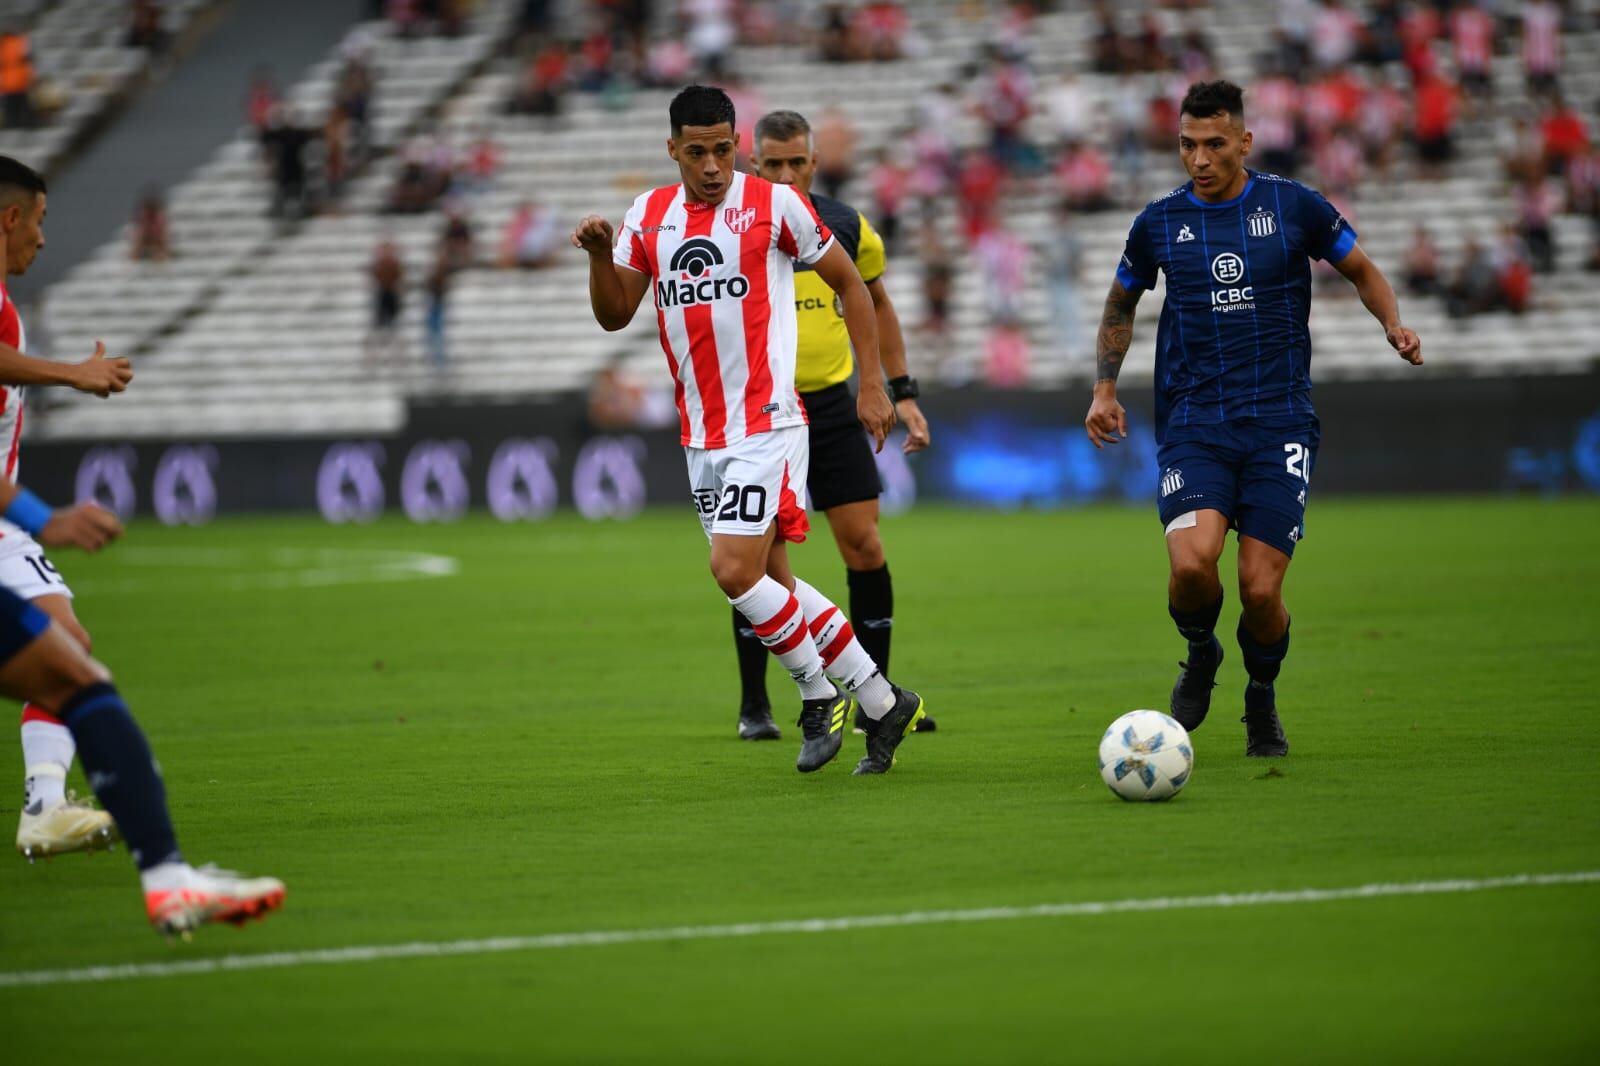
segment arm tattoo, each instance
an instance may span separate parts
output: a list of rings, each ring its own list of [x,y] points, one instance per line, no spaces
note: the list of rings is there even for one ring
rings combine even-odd
[[[1124,359],[1131,344],[1134,315],[1139,296],[1138,292],[1130,293],[1118,282],[1114,282],[1107,298],[1097,337],[1097,363],[1096,382],[1116,382]]]

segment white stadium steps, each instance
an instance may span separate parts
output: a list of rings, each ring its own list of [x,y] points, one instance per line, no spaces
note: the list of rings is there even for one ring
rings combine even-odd
[[[374,432],[398,427],[408,395],[451,391],[489,399],[579,389],[620,352],[650,381],[666,383],[652,315],[643,309],[630,329],[607,335],[589,315],[584,258],[574,250],[545,271],[505,272],[483,265],[456,275],[449,304],[450,375],[437,381],[423,363],[423,281],[444,217],[379,214],[401,160],[382,158],[346,191],[341,213],[317,216],[280,239],[265,216],[269,190],[249,139],[240,136],[170,196],[179,259],[167,264],[130,264],[122,241],[110,246],[50,292],[50,324],[58,353],[88,351],[97,335],[117,349],[141,352],[135,386],[112,404],[63,402],[41,429],[48,436],[97,437],[219,433]],[[456,40],[398,41],[366,26],[379,48],[379,140],[391,148],[423,128],[459,145],[489,128],[503,151],[503,169],[487,190],[466,199],[481,262],[487,264],[518,201],[530,197],[556,210],[563,232],[590,210],[618,221],[633,194],[676,177],[665,151],[667,91],[638,91],[618,109],[576,92],[558,125],[504,113],[520,67],[493,54],[507,33],[513,2],[483,3],[470,36]],[[866,207],[865,161],[907,124],[920,97],[970,64],[994,28],[959,16],[972,5],[940,0],[909,5],[919,43],[912,58],[877,64],[822,64],[802,49],[740,48],[736,66],[758,76],[765,105],[816,113],[831,102],[845,106],[858,131],[862,166],[844,196]],[[1600,304],[1580,263],[1591,239],[1585,220],[1562,217],[1558,272],[1536,277],[1534,311],[1451,322],[1438,301],[1401,297],[1406,320],[1423,334],[1429,366],[1450,373],[1567,372],[1590,368],[1600,354]],[[1487,241],[1513,210],[1487,123],[1463,125],[1459,157],[1438,181],[1417,179],[1407,153],[1389,184],[1369,180],[1356,191],[1350,212],[1365,247],[1396,281],[1414,224],[1426,224],[1449,265],[1469,236]],[[1083,261],[1076,282],[1078,333],[1069,345],[1054,337],[1044,284],[1031,284],[1020,303],[1030,347],[1029,381],[1039,386],[1088,381],[1093,375],[1093,334],[1128,225],[1142,203],[1183,181],[1175,152],[1148,153],[1138,189],[1124,190],[1116,209],[1075,217]],[[1319,289],[1312,320],[1316,377],[1383,377],[1404,370],[1349,287],[1336,277]],[[949,339],[941,359],[911,336],[912,367],[929,384],[980,379],[990,316],[977,270],[957,254]],[[372,301],[366,269],[376,243],[387,236],[400,246],[409,272],[402,366],[381,372],[362,360]],[[1221,73],[1247,83],[1272,29],[1249,0],[1223,0],[1204,13]],[[1040,84],[1066,69],[1087,70],[1092,16],[1076,11],[1040,17],[1028,42]],[[1023,183],[1003,203],[1003,215],[1040,258],[1048,239],[1051,196],[1040,184]],[[1567,36],[1568,94],[1581,102],[1600,96],[1600,32],[1590,27]],[[923,319],[919,263],[904,252],[891,260],[886,280],[907,326]],[[1160,291],[1143,302],[1125,378],[1149,381]],[[1147,94],[1171,85],[1165,74],[1120,78],[1083,73],[1079,82],[1107,104],[1131,84]],[[1504,47],[1495,67],[1502,111],[1527,102],[1514,47]],[[337,61],[331,56],[293,94],[309,111],[324,107]],[[981,144],[984,130],[966,115],[951,130],[961,144]],[[949,201],[937,207],[954,246],[961,228]],[[1029,131],[1036,143],[1049,147],[1047,120],[1037,114]],[[316,414],[295,409],[295,390]]]

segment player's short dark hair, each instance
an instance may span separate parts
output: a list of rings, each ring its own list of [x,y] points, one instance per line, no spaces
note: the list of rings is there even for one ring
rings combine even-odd
[[[683,88],[673,99],[669,109],[672,133],[674,137],[680,136],[685,126],[709,127],[727,123],[731,129],[736,129],[734,104],[729,96],[720,88],[695,84]]]
[[[1224,113],[1241,122],[1244,116],[1243,88],[1227,80],[1216,80],[1191,84],[1182,102],[1179,114],[1187,114],[1197,118],[1207,118]]]
[[[46,192],[46,183],[42,176],[32,168],[16,159],[8,156],[0,155],[0,195],[18,191],[34,194],[42,194]]]
[[[759,150],[760,143],[764,138],[782,142],[804,135],[809,139],[812,131],[808,122],[800,113],[790,110],[777,110],[768,113],[758,120],[754,130],[755,147]]]

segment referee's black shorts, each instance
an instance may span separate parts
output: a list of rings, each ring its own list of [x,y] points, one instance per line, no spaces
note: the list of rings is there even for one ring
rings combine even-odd
[[[809,419],[810,453],[808,488],[812,510],[826,511],[841,505],[875,499],[882,493],[882,485],[869,440],[858,419],[855,397],[846,381],[814,392],[800,393]]]

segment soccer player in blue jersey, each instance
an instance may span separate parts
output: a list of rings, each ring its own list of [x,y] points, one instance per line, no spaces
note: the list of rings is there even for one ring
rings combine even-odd
[[[1402,323],[1392,285],[1358,245],[1355,230],[1323,196],[1294,181],[1244,167],[1253,139],[1244,124],[1242,89],[1226,80],[1192,84],[1180,109],[1179,154],[1192,181],[1148,205],[1133,222],[1098,333],[1096,385],[1085,428],[1098,448],[1127,436],[1126,413],[1116,397],[1116,381],[1130,344],[1137,302],[1163,272],[1167,289],[1156,336],[1155,423],[1160,471],[1159,508],[1170,558],[1169,613],[1189,646],[1171,697],[1171,713],[1189,731],[1198,728],[1207,714],[1223,649],[1214,632],[1225,600],[1217,566],[1229,528],[1237,529],[1241,615],[1236,634],[1249,680],[1243,697],[1248,756],[1269,757],[1288,754],[1273,687],[1290,644],[1290,622],[1281,587],[1297,543],[1305,536],[1305,504],[1321,433],[1311,400],[1309,314],[1312,259],[1326,260],[1351,281],[1399,357],[1417,366],[1423,362],[1419,338]]]
[[[149,920],[160,932],[186,937],[203,922],[243,923],[279,908],[285,899],[285,886],[275,878],[248,878],[210,866],[195,868],[183,860],[167,808],[165,787],[151,749],[104,666],[92,659],[74,633],[44,610],[0,584],[0,695],[37,705],[68,727],[92,789],[110,815],[138,865]],[[117,517],[89,502],[54,510],[22,486],[0,478],[0,516],[47,548],[74,547],[96,552],[121,535]]]

